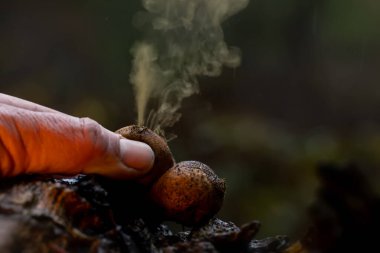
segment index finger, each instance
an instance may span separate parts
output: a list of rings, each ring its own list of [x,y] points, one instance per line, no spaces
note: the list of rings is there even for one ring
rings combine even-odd
[[[43,112],[58,113],[62,113],[60,112],[55,110],[38,104],[19,98],[8,95],[1,93],[0,94],[0,104],[3,104],[19,108],[36,112]]]

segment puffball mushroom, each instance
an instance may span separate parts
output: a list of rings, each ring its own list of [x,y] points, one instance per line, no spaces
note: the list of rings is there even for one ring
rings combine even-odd
[[[149,145],[152,149],[155,155],[153,167],[148,174],[138,181],[144,184],[148,184],[150,183],[160,176],[167,170],[173,166],[175,162],[166,141],[161,137],[148,128],[143,126],[132,125],[120,129],[115,132],[130,140],[140,141],[145,143]]]
[[[206,222],[216,214],[220,209],[223,202],[225,190],[225,182],[217,176],[211,168],[204,164],[196,161],[186,161],[175,164],[172,154],[165,140],[148,128],[132,125],[120,129],[116,132],[129,139],[143,142],[149,145],[152,149],[155,155],[155,161],[153,167],[149,173],[140,180],[142,183],[147,184],[153,180],[148,198],[157,206],[166,219],[178,222],[184,225],[195,226]]]
[[[151,199],[164,210],[164,215],[172,220],[176,221],[184,225],[198,225],[208,221],[211,218],[219,211],[223,203],[225,188],[224,180],[220,179],[207,165],[196,161],[185,161],[177,164],[164,173],[153,185],[150,194]]]

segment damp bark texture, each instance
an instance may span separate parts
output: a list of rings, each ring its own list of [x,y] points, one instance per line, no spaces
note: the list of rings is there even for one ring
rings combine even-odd
[[[184,229],[180,232],[173,232],[165,225],[153,209],[149,209],[136,197],[139,193],[138,187],[131,184],[126,188],[108,187],[112,182],[97,177],[80,175],[73,178],[64,178],[58,179],[50,178],[22,177],[0,182],[0,252],[7,253],[26,252],[30,253],[59,252],[158,252],[282,252],[288,246],[288,239],[284,236],[276,236],[260,240],[254,240],[260,224],[256,220],[239,227],[232,223],[213,218],[206,224],[200,227]],[[128,196],[128,192],[133,192],[134,196]],[[125,192],[112,192],[121,190]]]

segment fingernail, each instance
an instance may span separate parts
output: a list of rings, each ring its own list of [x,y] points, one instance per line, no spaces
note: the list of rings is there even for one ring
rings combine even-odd
[[[122,160],[126,166],[136,169],[136,170],[147,171],[151,169],[153,165],[154,161],[154,155],[153,151],[150,146],[144,143],[126,139],[120,139],[120,151]]]

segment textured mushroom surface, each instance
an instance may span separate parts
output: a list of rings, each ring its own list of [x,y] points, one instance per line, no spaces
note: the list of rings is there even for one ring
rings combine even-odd
[[[176,221],[182,224],[191,226],[198,225],[208,220],[216,214],[220,209],[223,202],[225,190],[225,185],[224,180],[220,179],[207,165],[196,161],[185,161],[177,164],[165,172],[157,181],[153,186],[150,194],[153,201],[163,209],[166,218]]]

